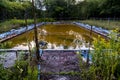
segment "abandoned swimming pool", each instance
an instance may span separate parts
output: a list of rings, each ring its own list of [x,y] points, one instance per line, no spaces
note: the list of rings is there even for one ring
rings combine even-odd
[[[70,24],[47,24],[49,25],[44,25],[38,28],[38,34],[39,42],[42,41],[48,42],[46,43],[48,44],[44,47],[41,48],[46,49],[60,49],[58,48],[63,49],[80,49],[82,47],[89,47],[89,43],[93,41],[93,38],[97,38],[98,36],[99,35],[93,32],[91,36],[90,33],[90,31],[82,28],[76,25]],[[23,49],[28,49],[27,45],[28,45],[29,42],[33,47],[34,45],[34,34],[33,30],[30,31],[25,33],[9,40],[6,42],[10,42],[11,44],[11,48],[16,49],[20,49],[25,48]]]

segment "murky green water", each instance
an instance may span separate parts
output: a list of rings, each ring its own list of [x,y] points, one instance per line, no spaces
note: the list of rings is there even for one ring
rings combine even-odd
[[[75,25],[63,24],[59,25],[61,24],[57,25],[48,25],[42,26],[38,28],[38,33],[39,33],[38,35],[39,41],[45,41],[51,44],[54,44],[58,46],[61,45],[68,47],[71,46],[76,47],[74,46],[78,44],[87,43],[89,42],[93,39],[90,36],[90,32],[87,30],[79,27]],[[26,46],[28,42],[30,42],[34,40],[34,36],[33,32],[34,34],[33,30],[31,31],[30,31],[26,33],[14,38],[8,41],[12,42],[12,43],[11,47],[13,47],[17,46],[22,45]],[[92,37],[97,38],[98,35],[94,33],[92,33]]]

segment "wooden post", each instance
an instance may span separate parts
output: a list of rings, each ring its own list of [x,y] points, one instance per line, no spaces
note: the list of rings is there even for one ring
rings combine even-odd
[[[25,10],[25,15],[24,16],[25,20],[26,30],[27,32],[27,27],[28,29],[27,24],[27,15]]]
[[[92,40],[90,40],[89,45],[89,49],[87,55],[87,62],[86,63],[88,68],[89,64],[89,55],[90,51],[91,43]],[[91,25],[90,36],[92,38],[92,27]]]
[[[19,52],[15,51],[16,55],[16,59],[18,60],[18,53]]]

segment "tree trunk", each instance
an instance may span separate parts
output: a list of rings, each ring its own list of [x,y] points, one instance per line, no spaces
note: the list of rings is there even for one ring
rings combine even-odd
[[[34,0],[32,0],[33,11],[34,21],[34,33],[35,41],[36,47],[35,45],[36,49],[35,47],[36,51],[36,56],[38,62],[41,58],[39,54],[39,46],[38,39],[37,32],[36,19],[36,15],[35,11]]]

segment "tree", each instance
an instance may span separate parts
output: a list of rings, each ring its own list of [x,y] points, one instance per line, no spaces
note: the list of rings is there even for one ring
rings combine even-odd
[[[31,3],[30,2],[26,2],[21,4],[20,2],[13,2],[6,0],[1,0],[0,3],[0,20],[13,19],[14,18],[23,19],[24,17],[25,11],[29,12],[30,14],[31,12],[30,7],[31,9]]]
[[[120,2],[119,0],[103,0],[103,2],[99,4],[101,5],[99,6],[101,10],[100,15],[102,15],[108,17],[117,17],[115,16],[120,17],[119,13],[120,15],[120,4],[119,6]]]
[[[48,1],[46,0],[45,5],[46,5],[47,13],[52,17],[57,19],[64,18],[66,14],[65,7],[66,9],[67,3],[63,0],[52,0]]]

